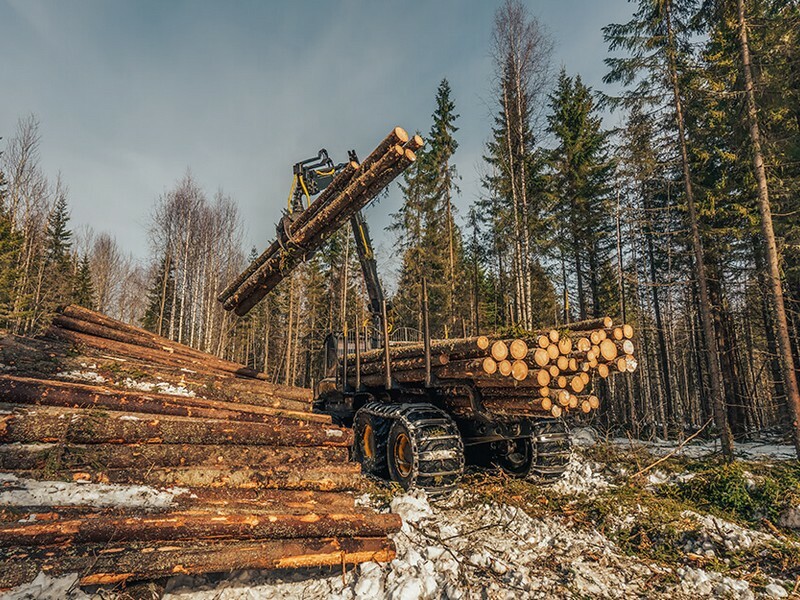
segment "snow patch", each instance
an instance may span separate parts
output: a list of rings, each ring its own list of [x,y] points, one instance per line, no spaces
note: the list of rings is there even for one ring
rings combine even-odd
[[[564,495],[583,495],[594,496],[611,486],[610,482],[599,473],[601,465],[584,460],[578,454],[573,453],[563,475],[552,485],[551,490],[557,494]]]
[[[106,383],[107,379],[94,371],[87,371],[74,370],[70,371],[57,372],[56,376],[61,378],[92,383]]]
[[[678,574],[681,579],[680,588],[685,594],[717,598],[729,598],[739,600],[750,600],[755,598],[755,593],[750,589],[749,582],[725,576],[719,573],[696,569],[687,566],[678,569]]]
[[[700,527],[700,535],[695,539],[687,540],[683,550],[711,558],[715,557],[719,553],[736,553],[771,544],[777,541],[774,536],[742,527],[736,524],[711,515],[702,515],[692,511],[683,511],[682,516],[696,521]]]
[[[83,593],[78,587],[78,574],[71,574],[61,577],[50,577],[41,571],[34,580],[27,584],[15,588],[5,593],[0,594],[0,600],[90,600],[90,596]]]
[[[24,506],[28,507],[41,506],[78,506],[139,508],[147,510],[163,509],[169,507],[177,496],[188,491],[182,488],[173,488],[161,490],[141,485],[101,484],[54,481],[39,481],[20,478],[8,473],[0,473],[0,506]]]
[[[195,397],[195,392],[182,385],[174,385],[167,382],[141,382],[127,377],[125,380],[121,381],[121,385],[129,389],[146,392],[152,392],[170,395],[189,397]]]
[[[695,440],[678,450],[679,442],[659,440],[648,441],[634,440],[627,438],[614,438],[611,443],[626,448],[643,447],[656,456],[660,457],[672,453],[676,456],[683,456],[691,458],[702,458],[721,452],[718,440]],[[736,444],[734,450],[737,457],[748,460],[792,460],[796,458],[796,452],[793,445],[774,442],[752,441],[750,442],[740,442]]]

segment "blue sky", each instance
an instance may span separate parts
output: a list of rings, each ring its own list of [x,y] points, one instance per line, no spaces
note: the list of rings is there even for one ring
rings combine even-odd
[[[337,162],[352,148],[364,157],[394,125],[428,132],[437,84],[444,77],[449,79],[460,118],[456,164],[462,178],[457,203],[463,215],[479,193],[480,162],[492,114],[490,41],[494,12],[500,1],[452,0],[391,2],[379,0],[254,2],[78,0],[74,1],[0,0],[0,137],[11,137],[18,118],[33,112],[41,122],[43,167],[53,179],[59,171],[69,188],[73,227],[84,225],[113,234],[123,249],[144,260],[148,254],[146,230],[151,204],[190,168],[210,197],[220,187],[237,201],[246,224],[246,243],[262,249],[272,235],[291,182],[291,164],[326,147]],[[600,28],[608,23],[628,21],[634,6],[624,0],[543,0],[526,2],[530,12],[546,25],[554,43],[553,68],[580,74],[588,84],[601,89],[606,51]],[[386,267],[391,267],[391,237],[382,231],[402,199],[395,188],[389,197],[366,212]]]

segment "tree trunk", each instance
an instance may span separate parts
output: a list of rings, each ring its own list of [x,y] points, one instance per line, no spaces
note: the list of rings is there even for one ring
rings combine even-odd
[[[666,0],[665,5],[665,13],[668,42],[667,48],[670,74],[683,173],[693,251],[697,273],[699,297],[699,309],[708,360],[711,399],[715,423],[720,433],[723,454],[728,461],[733,459],[733,438],[728,424],[724,399],[724,387],[719,366],[715,332],[712,318],[705,261],[691,178],[688,151],[684,127],[683,111],[678,78],[671,18],[671,0]]]
[[[746,101],[755,175],[758,185],[758,194],[762,233],[765,245],[774,320],[776,324],[776,335],[784,386],[788,402],[793,418],[793,440],[798,457],[800,460],[800,393],[793,358],[780,272],[780,259],[774,232],[766,173],[761,145],[760,133],[750,60],[750,56],[744,0],[738,0],[739,33],[743,75],[745,82]]]

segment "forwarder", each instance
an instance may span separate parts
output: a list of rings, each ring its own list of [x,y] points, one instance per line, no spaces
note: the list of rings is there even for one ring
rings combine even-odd
[[[619,371],[635,369],[628,327],[611,329],[610,318],[575,324],[567,331],[550,330],[512,341],[484,337],[450,340],[431,340],[428,327],[427,285],[423,282],[423,330],[417,339],[391,340],[386,298],[381,287],[368,228],[360,211],[416,158],[415,152],[424,142],[397,126],[361,165],[352,150],[346,163],[335,164],[323,148],[316,157],[296,163],[287,211],[277,227],[277,239],[219,297],[225,307],[243,316],[297,266],[309,258],[334,233],[350,222],[368,295],[370,325],[328,335],[323,352],[325,377],[315,387],[315,410],[332,415],[337,422],[355,428],[353,455],[368,473],[393,480],[406,489],[417,486],[434,493],[451,491],[464,471],[465,464],[497,465],[513,476],[559,477],[569,460],[570,442],[565,420],[570,411],[587,413],[598,408],[597,397],[582,395],[593,371],[606,378],[613,367]],[[623,345],[625,356],[617,358]]]

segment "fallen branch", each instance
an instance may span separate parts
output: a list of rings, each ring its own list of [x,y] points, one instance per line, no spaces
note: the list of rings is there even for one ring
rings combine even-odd
[[[674,450],[647,466],[641,469],[631,476],[630,479],[634,478],[645,473],[659,464],[667,460],[676,454],[687,444],[693,439],[697,437],[712,421],[712,418],[709,418],[700,429],[680,443]]]

